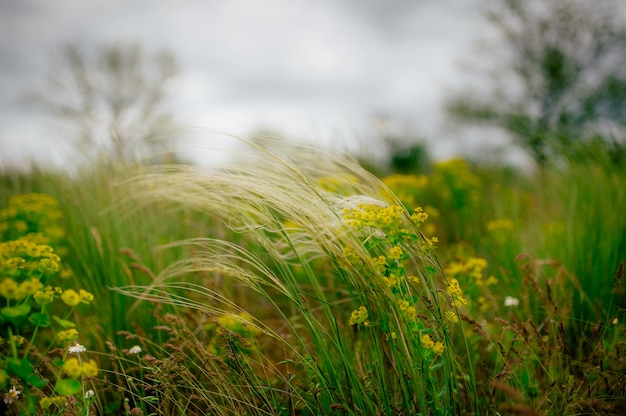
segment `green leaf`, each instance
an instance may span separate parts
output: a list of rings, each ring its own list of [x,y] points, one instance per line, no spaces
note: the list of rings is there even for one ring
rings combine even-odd
[[[71,328],[75,328],[76,326],[76,324],[70,321],[62,319],[56,316],[53,316],[54,321],[58,324],[63,328],[66,329]]]
[[[5,307],[0,310],[0,314],[12,323],[16,325],[20,324],[31,311],[31,306],[27,304],[23,304],[17,306],[9,307]]]
[[[32,314],[31,314],[28,319],[33,325],[40,327],[46,327],[50,326],[51,322],[49,315],[45,313],[36,312]]]
[[[27,358],[24,358],[20,360],[12,359],[8,360],[7,365],[7,369],[12,373],[21,378],[25,380],[32,374],[34,369],[30,362]]]
[[[68,396],[78,394],[81,390],[81,384],[78,380],[72,379],[64,379],[58,380],[54,390],[61,395]]]
[[[34,374],[29,374],[25,379],[26,382],[32,386],[36,388],[40,389],[44,388],[47,384],[47,381]]]

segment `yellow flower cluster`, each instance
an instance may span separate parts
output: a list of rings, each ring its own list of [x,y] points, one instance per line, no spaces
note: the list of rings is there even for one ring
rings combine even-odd
[[[515,229],[515,225],[511,220],[504,218],[498,219],[487,222],[486,227],[487,231],[492,232],[511,232]]]
[[[437,341],[437,342],[433,341],[428,334],[423,334],[420,338],[421,343],[424,348],[429,350],[433,352],[435,354],[441,356],[445,350],[445,346],[441,342]]]
[[[428,250],[437,241],[435,237],[425,239],[418,228],[428,219],[428,214],[421,208],[416,208],[410,217],[402,206],[387,206],[367,204],[360,204],[356,208],[344,210],[343,217],[347,226],[361,237],[363,247],[369,255],[359,266],[368,265],[366,270],[358,269],[367,276],[371,276],[373,271],[378,280],[372,280],[371,287],[379,289],[378,283],[383,283],[389,290],[384,292],[393,303],[389,306],[395,306],[394,315],[400,318],[390,326],[384,321],[374,324],[370,320],[370,312],[366,306],[361,306],[351,312],[348,322],[350,326],[367,327],[371,330],[382,329],[388,342],[392,342],[405,332],[412,341],[419,344],[422,332],[434,330],[426,328],[431,323],[417,318],[423,315],[419,303],[421,298],[416,294],[417,286],[423,278],[410,274],[416,264],[410,261],[412,252],[419,254]],[[427,360],[432,360],[444,353],[444,343],[431,341],[430,336],[426,335],[422,338],[420,350]],[[352,266],[358,265],[354,262],[355,252],[352,246],[347,246],[342,253]],[[459,296],[452,299],[458,303],[464,301],[457,282]]]
[[[515,229],[515,224],[510,220],[505,218],[501,218],[487,222],[486,229],[491,237],[496,243],[502,244],[506,243],[511,237],[512,233]]]
[[[388,230],[401,228],[403,221],[403,208],[397,205],[382,206],[371,204],[359,204],[356,208],[343,210],[343,216],[344,220],[351,228],[360,229],[368,227],[380,228]]]
[[[46,286],[45,288],[41,289],[34,293],[33,297],[35,301],[38,305],[44,305],[52,302],[56,294],[61,294],[63,290],[59,287]]]
[[[39,403],[40,407],[45,410],[54,405],[61,407],[65,406],[67,399],[65,396],[55,396],[51,397],[43,397]]]
[[[419,204],[422,201],[418,201],[420,195],[428,186],[428,178],[424,175],[411,175],[393,174],[382,179],[383,183],[396,195],[405,206],[409,207],[413,207]]]
[[[21,300],[29,296],[33,296],[33,298],[38,305],[44,305],[52,302],[56,295],[60,295],[61,300],[68,306],[75,306],[82,302],[88,304],[94,300],[94,296],[90,292],[80,289],[78,292],[72,289],[63,290],[59,287],[46,286],[45,289],[39,279],[35,278],[29,278],[19,283],[11,278],[5,278],[0,283],[0,296],[8,300]]]
[[[449,310],[444,313],[446,320],[452,323],[458,323],[459,320],[457,314],[453,311],[452,311]]]
[[[408,275],[407,279],[410,283],[415,284],[420,284],[420,281],[418,277],[413,275],[409,276]]]
[[[82,376],[93,377],[97,376],[98,372],[98,368],[97,364],[93,359],[85,360],[80,360],[75,357],[71,357],[65,361],[62,367],[63,371],[70,377],[76,379]]]
[[[237,315],[235,314],[227,314],[220,316],[217,320],[220,326],[231,331],[250,336],[257,334],[258,332],[257,328],[252,324],[252,316],[244,312]]]
[[[227,313],[218,317],[216,321],[206,323],[203,327],[206,331],[208,335],[208,340],[205,348],[210,354],[220,355],[226,353],[221,346],[221,341],[231,333],[235,333],[241,335],[234,342],[238,344],[240,351],[246,353],[250,353],[256,344],[256,336],[259,332],[259,328],[254,325],[252,316],[245,312],[238,313],[240,314]]]
[[[452,278],[446,291],[452,298],[451,304],[456,307],[461,307],[467,304],[467,300],[463,297],[463,293],[459,285],[458,279]]]
[[[363,262],[354,248],[350,246],[345,246],[342,253],[343,257],[351,264],[356,266],[360,266]]]
[[[14,196],[10,198],[6,208],[0,210],[0,239],[7,240],[12,240],[26,235],[32,233],[37,233],[43,236],[49,241],[59,241],[64,235],[64,230],[57,225],[62,217],[62,213],[58,206],[58,202],[52,197],[46,194],[32,193]]]
[[[444,270],[446,274],[450,277],[466,276],[473,277],[477,279],[481,278],[483,270],[487,267],[487,261],[482,258],[470,258],[463,262],[453,262],[448,265]]]
[[[414,306],[413,306],[407,301],[403,299],[399,299],[398,301],[398,305],[401,311],[406,314],[406,315],[409,319],[413,320],[417,317],[417,312]]]
[[[77,340],[79,336],[79,332],[74,328],[69,328],[69,329],[61,331],[57,333],[57,340],[68,343]]]
[[[383,255],[371,258],[372,265],[376,267],[379,272],[385,271],[384,270],[387,263],[387,258]]]
[[[439,195],[444,202],[452,207],[459,208],[466,208],[471,207],[478,201],[479,195],[479,191],[482,185],[479,177],[474,174],[465,160],[461,159],[453,159],[435,164],[434,168],[434,172],[431,177],[432,184],[432,189],[436,190]]]
[[[0,282],[0,296],[1,296],[8,300],[20,300],[32,295],[41,290],[43,286],[38,278],[30,278],[20,283],[9,277]]]
[[[382,278],[388,288],[393,288],[397,286],[400,282],[397,275],[393,273],[390,273],[389,276],[383,276]]]
[[[55,198],[40,194],[28,194],[11,198],[7,207],[0,211],[0,302],[2,318],[13,324],[14,331],[2,330],[4,339],[0,338],[0,355],[6,356],[18,354],[32,366],[30,371],[12,372],[13,379],[36,386],[47,382],[35,375],[42,370],[36,367],[42,364],[39,358],[31,357],[32,351],[28,349],[20,350],[31,344],[41,351],[57,348],[60,343],[68,345],[78,339],[79,335],[74,323],[67,319],[74,307],[81,303],[91,303],[94,299],[94,295],[84,290],[64,289],[49,284],[56,277],[67,278],[73,276],[70,268],[64,268],[57,250],[65,231],[57,225],[62,216]],[[54,389],[62,396],[45,397],[38,403],[43,410],[55,404],[61,407],[66,401],[66,396],[72,395],[74,385],[79,377],[94,377],[98,375],[98,366],[94,360],[81,360],[80,355],[63,361],[51,361],[61,370],[58,375],[66,374],[70,379],[58,379]],[[65,307],[70,309],[63,319],[56,315],[55,306]],[[70,354],[84,351],[84,347],[74,344],[69,349]],[[27,390],[24,394],[25,402],[36,403],[31,392]],[[59,298],[64,304],[48,306]],[[0,377],[10,375],[5,371],[0,369]],[[16,395],[20,392],[13,387],[12,392]],[[57,333],[53,338],[49,336],[48,332]]]
[[[414,208],[414,212],[411,217],[416,223],[423,223],[428,218],[428,214],[420,207],[416,207],[418,208]]]
[[[482,258],[477,258],[471,257],[464,261],[460,262],[452,262],[444,270],[447,276],[454,278],[465,277],[472,278],[477,286],[489,286],[497,283],[497,279],[495,277],[491,276],[486,279],[483,279],[483,273],[488,264],[486,260]]]
[[[61,293],[60,298],[66,305],[71,306],[75,306],[82,302],[88,304],[93,301],[94,297],[91,293],[81,289],[77,292],[72,289],[67,289]]]
[[[28,272],[53,273],[59,271],[60,258],[49,245],[37,244],[31,235],[26,237],[22,237],[15,240],[7,241],[0,243],[0,271],[12,273],[23,271]]]
[[[369,326],[369,322],[367,320],[369,317],[369,312],[365,306],[361,306],[352,312],[349,321],[350,326],[363,324],[365,326]]]
[[[389,258],[395,260],[399,260],[403,253],[402,248],[398,246],[393,246],[389,251]]]

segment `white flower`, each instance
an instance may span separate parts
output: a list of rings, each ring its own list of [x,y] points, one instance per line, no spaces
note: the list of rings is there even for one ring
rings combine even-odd
[[[80,344],[77,343],[69,347],[69,353],[82,353],[86,351],[86,348]]]
[[[519,299],[510,296],[506,296],[505,300],[504,301],[504,306],[507,307],[519,306],[520,302]]]
[[[138,354],[143,351],[139,345],[135,345],[129,349],[128,353],[132,355],[137,354]]]
[[[95,396],[95,391],[91,389],[85,392],[84,397],[87,399],[91,398]]]
[[[15,386],[14,386],[7,392],[9,393],[5,393],[4,400],[5,404],[12,404],[15,400],[19,399],[19,395],[21,394],[21,391],[17,390]]]

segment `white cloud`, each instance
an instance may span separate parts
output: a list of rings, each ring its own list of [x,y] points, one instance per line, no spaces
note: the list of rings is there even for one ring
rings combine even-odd
[[[174,103],[181,117],[190,124],[263,126],[305,137],[325,130],[330,137],[337,132],[348,134],[375,114],[383,114],[435,132],[442,97],[450,87],[463,83],[454,59],[466,52],[476,27],[477,15],[468,4],[478,4],[477,0],[449,0],[429,3],[400,0],[385,2],[362,0],[358,2],[330,0],[265,0],[200,1],[112,0],[103,1],[63,0],[52,2],[29,0],[12,0],[0,3],[0,27],[4,27],[0,42],[0,54],[10,57],[10,63],[0,63],[0,88],[6,92],[0,99],[0,123],[4,124],[2,148],[20,123],[31,123],[35,113],[23,108],[19,114],[14,111],[19,91],[35,86],[44,79],[51,53],[62,43],[76,42],[89,48],[99,43],[123,40],[140,43],[152,49],[164,47],[175,53],[181,64],[182,74],[174,89],[176,95]],[[21,130],[32,142],[40,132]],[[11,142],[11,148],[21,146],[16,142]]]

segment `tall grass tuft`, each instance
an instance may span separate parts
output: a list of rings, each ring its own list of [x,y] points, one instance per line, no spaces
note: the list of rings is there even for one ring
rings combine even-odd
[[[122,285],[114,290],[141,300],[170,305],[183,315],[194,318],[165,325],[184,355],[209,383],[192,382],[190,372],[183,372],[185,392],[216,414],[467,414],[478,408],[479,398],[474,385],[473,367],[463,344],[452,345],[452,331],[462,335],[457,311],[466,301],[456,279],[447,280],[433,250],[437,239],[424,237],[419,228],[428,216],[420,208],[410,213],[381,182],[348,157],[320,152],[307,146],[292,146],[285,152],[280,142],[255,143],[232,167],[212,172],[189,166],[154,166],[122,184],[134,208],[169,202],[165,209],[194,209],[211,221],[217,218],[232,230],[233,238],[217,238],[213,235],[173,242],[162,249],[186,247],[187,255],[163,270],[147,285]],[[184,402],[180,389],[171,393],[170,403]]]

